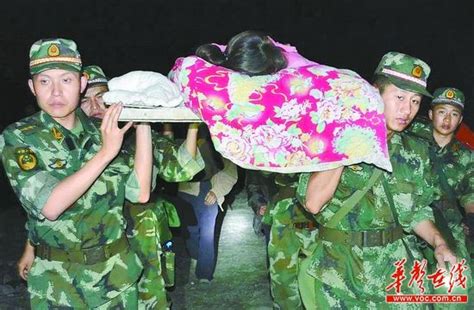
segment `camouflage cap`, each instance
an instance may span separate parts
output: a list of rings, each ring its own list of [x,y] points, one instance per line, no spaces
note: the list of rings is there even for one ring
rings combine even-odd
[[[61,69],[76,72],[80,72],[82,67],[81,58],[75,42],[71,40],[60,38],[54,38],[52,39],[42,39],[37,41],[31,46],[29,54],[30,62],[30,74],[33,75],[38,74],[44,71],[52,69]]]
[[[426,90],[427,80],[431,70],[427,63],[419,59],[409,55],[398,52],[389,52],[383,56],[374,74],[386,76],[390,81],[393,84],[399,88],[424,95],[431,97],[433,96]]]
[[[441,104],[448,104],[459,107],[462,111],[464,109],[465,97],[463,93],[458,89],[450,87],[442,87],[444,88],[439,88],[434,91],[434,98],[431,103],[432,105]]]
[[[88,82],[88,86],[92,86],[107,85],[108,80],[103,71],[99,66],[95,65],[91,65],[83,68],[83,75],[87,78]]]

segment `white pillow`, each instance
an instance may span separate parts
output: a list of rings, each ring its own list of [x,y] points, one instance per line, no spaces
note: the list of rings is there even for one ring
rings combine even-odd
[[[106,103],[110,103],[122,102],[124,106],[133,107],[141,107],[150,108],[162,106],[165,107],[175,107],[179,105],[183,102],[183,98],[177,86],[165,76],[159,73],[150,71],[132,71],[121,76],[111,79],[108,83],[109,91],[103,94],[103,98]]]

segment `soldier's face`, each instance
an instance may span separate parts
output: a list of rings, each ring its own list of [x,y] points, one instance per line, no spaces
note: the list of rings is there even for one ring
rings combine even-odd
[[[87,82],[86,78],[77,73],[60,69],[51,69],[38,74],[28,81],[30,89],[36,97],[39,107],[57,121],[61,124],[65,124],[65,122],[69,121],[75,117],[74,110],[78,107],[81,92],[85,89]]]
[[[81,108],[87,116],[102,119],[106,111],[106,108],[102,97],[104,93],[108,91],[108,87],[105,85],[100,85],[96,86],[88,87],[84,95],[81,100]]]
[[[461,110],[454,106],[449,104],[436,104],[429,112],[429,117],[432,121],[433,126],[433,130],[438,134],[445,136],[453,135],[455,131],[462,121],[462,114]]]
[[[388,133],[399,132],[403,131],[410,123],[414,118],[420,107],[422,96],[419,94],[401,89],[392,84],[386,86],[383,92],[381,95],[384,102],[384,112]]]

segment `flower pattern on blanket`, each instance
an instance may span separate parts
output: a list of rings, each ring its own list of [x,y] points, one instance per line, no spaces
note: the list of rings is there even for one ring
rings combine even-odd
[[[250,77],[207,62],[195,55],[177,59],[169,75],[170,79],[176,83],[185,96],[185,105],[194,111],[208,126],[216,149],[225,157],[244,168],[287,173],[292,172],[318,171],[363,162],[374,164],[384,169],[391,171],[387,148],[387,135],[383,110],[383,102],[377,90],[353,71],[339,69],[315,63],[295,68],[291,66],[272,75]]]

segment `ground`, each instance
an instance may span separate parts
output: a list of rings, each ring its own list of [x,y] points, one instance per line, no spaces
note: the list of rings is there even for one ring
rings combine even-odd
[[[184,241],[178,230],[175,234],[174,240],[176,256],[176,286],[169,292],[173,302],[173,309],[256,309],[260,310],[272,308],[266,262],[264,239],[253,232],[252,225],[253,212],[248,206],[244,191],[237,194],[233,202],[219,218],[222,222],[218,247],[218,255],[215,278],[210,284],[202,284],[196,283],[194,275],[190,270],[190,260],[184,248]],[[25,238],[25,214],[19,206],[7,207],[0,209],[0,309],[29,309],[28,296],[25,283],[17,276],[16,263],[22,252]]]

